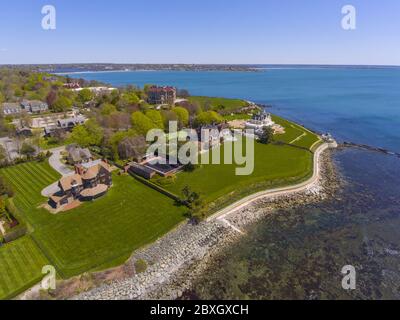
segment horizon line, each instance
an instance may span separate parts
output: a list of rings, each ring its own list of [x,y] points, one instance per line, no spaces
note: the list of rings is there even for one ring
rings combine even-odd
[[[258,65],[267,66],[333,66],[342,66],[375,67],[400,67],[400,65],[392,64],[334,64],[326,63],[328,64],[310,63],[145,63],[141,62],[139,63],[135,63],[127,62],[129,63],[119,62],[63,62],[61,63],[0,63],[0,66],[40,66],[63,65],[161,65],[170,65],[193,66],[233,66],[260,66]]]

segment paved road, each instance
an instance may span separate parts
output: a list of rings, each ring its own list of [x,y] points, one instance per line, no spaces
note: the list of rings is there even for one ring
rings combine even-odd
[[[75,172],[61,162],[61,152],[65,150],[64,146],[56,148],[49,150],[53,154],[52,155],[49,159],[49,163],[51,167],[61,174],[62,176],[66,176],[70,175],[74,173]]]

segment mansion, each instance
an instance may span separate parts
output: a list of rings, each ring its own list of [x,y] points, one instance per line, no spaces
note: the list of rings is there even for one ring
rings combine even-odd
[[[79,205],[81,201],[90,201],[98,198],[104,195],[112,185],[111,167],[105,162],[101,160],[96,160],[94,161],[75,165],[75,174],[62,177],[58,182],[58,186],[59,190],[50,197],[48,203],[53,209],[68,210]]]

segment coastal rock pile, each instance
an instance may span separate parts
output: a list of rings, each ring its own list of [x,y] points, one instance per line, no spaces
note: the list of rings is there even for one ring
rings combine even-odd
[[[221,239],[227,237],[230,232],[220,223],[215,221],[210,223],[201,223],[197,225],[186,224],[180,226],[175,230],[164,237],[151,246],[136,253],[128,263],[134,265],[135,261],[139,260],[144,260],[149,265],[145,272],[137,274],[130,278],[103,285],[88,292],[77,295],[74,299],[92,300],[95,299],[106,300],[123,299],[149,299],[153,298],[153,292],[158,291],[165,296],[166,299],[173,299],[177,298],[183,293],[179,287],[174,290],[170,288],[164,292],[163,288],[178,271],[196,261],[200,261],[208,255],[211,248],[217,246]]]

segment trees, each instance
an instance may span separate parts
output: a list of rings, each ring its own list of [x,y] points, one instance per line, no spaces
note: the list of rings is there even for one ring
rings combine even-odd
[[[134,136],[132,137],[125,137],[118,145],[118,154],[120,159],[127,159],[132,158],[138,161],[142,161],[140,160],[145,156],[147,149],[147,143],[144,137],[142,136]]]
[[[270,127],[265,127],[264,126],[263,131],[260,137],[260,142],[264,144],[268,144],[272,142],[273,140],[274,134],[274,130]]]
[[[6,203],[3,197],[0,197],[0,216],[6,213]]]
[[[91,146],[100,145],[103,139],[103,130],[93,119],[89,119],[85,124],[77,126],[73,129],[69,138],[70,142],[79,144],[80,146],[85,147]]]
[[[189,91],[185,89],[179,89],[177,93],[177,96],[182,98],[186,98],[190,97]]]
[[[176,113],[170,110],[162,110],[161,113],[164,123],[165,128],[169,129],[169,122],[172,121],[179,121],[178,117]]]
[[[78,97],[78,101],[79,101],[83,104],[92,100],[94,97],[93,93],[89,90],[90,89],[85,88],[80,91],[79,90]]]
[[[12,187],[10,183],[7,180],[6,181],[4,177],[0,176],[0,195],[8,195],[8,197],[12,197],[14,196],[14,192]]]
[[[21,149],[20,148],[20,153],[25,156],[30,157],[34,156],[36,150],[33,146],[26,142],[23,142]]]
[[[199,126],[212,124],[221,123],[223,120],[222,116],[220,116],[217,112],[213,111],[205,111],[207,112],[203,112],[199,113],[195,120],[196,125]]]
[[[100,106],[101,114],[104,115],[110,115],[118,110],[117,109],[113,104],[108,103],[104,103]]]
[[[160,129],[164,130],[164,124],[162,116],[160,111],[156,110],[149,110],[146,112],[146,116],[154,123],[155,127]]]
[[[0,145],[0,163],[2,163],[7,160],[7,153],[4,147],[2,146],[4,145]]]
[[[196,202],[196,201],[200,199],[200,195],[197,193],[191,190],[192,189],[188,186],[186,186],[182,189],[182,193],[184,197],[184,200],[191,209]]]
[[[48,94],[46,98],[46,101],[50,108],[53,108],[54,104],[57,100],[57,92],[55,90],[51,90]]]
[[[187,126],[189,122],[189,111],[182,107],[175,107],[171,109],[177,116],[179,124],[179,127],[182,128]]]
[[[25,109],[24,112],[23,110],[19,116],[19,119],[21,127],[30,127],[32,123],[32,119],[31,117]]]
[[[178,106],[185,108],[189,113],[191,116],[199,114],[202,110],[198,102],[195,102],[191,103],[187,101],[183,101],[185,102],[180,102]]]
[[[152,129],[156,129],[157,128],[153,121],[140,111],[139,111],[132,113],[131,119],[133,127],[137,133],[141,135],[146,136],[148,131]]]
[[[125,130],[129,129],[131,125],[131,121],[129,116],[128,114],[123,112],[122,112],[117,111],[113,112],[109,115],[103,116],[101,124],[106,127],[108,128],[112,128],[118,130]]]
[[[91,145],[91,140],[87,131],[84,125],[79,125],[75,127],[74,127],[68,140],[72,143],[76,143],[81,146],[83,147],[87,147]]]
[[[202,217],[203,202],[199,194],[191,190],[190,186],[186,186],[182,189],[182,193],[184,197],[183,201],[185,202],[189,209],[187,213],[188,218],[194,223],[198,223],[198,222]]]
[[[73,104],[71,99],[68,98],[64,96],[61,96],[57,98],[52,107],[52,109],[56,112],[64,112],[70,110]]]
[[[124,93],[121,98],[127,105],[135,105],[139,103],[140,101],[139,97],[133,92],[126,92],[128,93]]]

